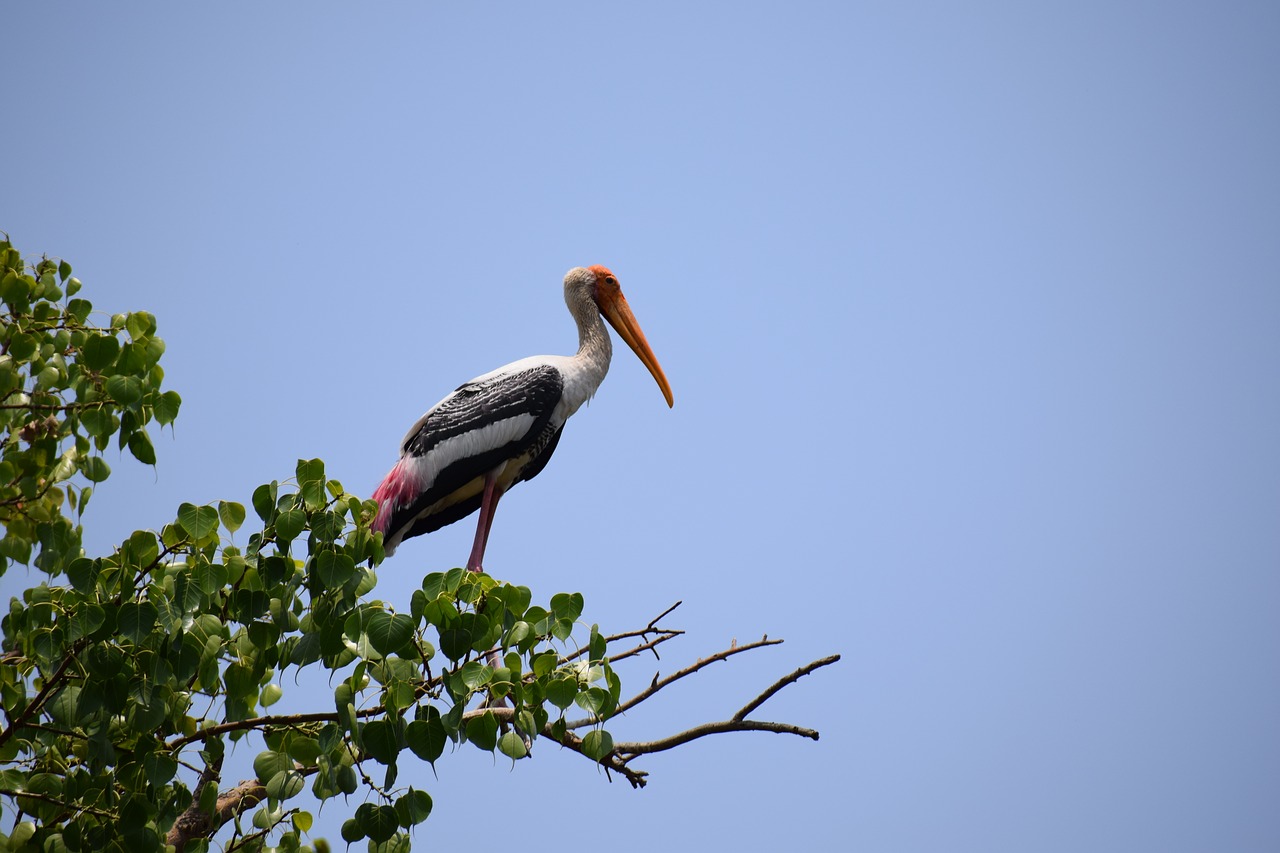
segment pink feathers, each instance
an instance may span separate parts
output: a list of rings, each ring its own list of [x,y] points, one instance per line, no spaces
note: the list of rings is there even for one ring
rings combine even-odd
[[[385,533],[393,512],[398,508],[409,504],[422,489],[416,472],[417,460],[412,457],[402,457],[390,471],[375,491],[372,497],[380,506],[372,526],[373,530]]]

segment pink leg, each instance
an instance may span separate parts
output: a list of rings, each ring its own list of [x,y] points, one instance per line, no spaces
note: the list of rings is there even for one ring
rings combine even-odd
[[[501,490],[496,487],[497,469],[485,475],[484,488],[473,548],[466,567],[468,571],[477,572],[482,571],[482,561],[497,504],[502,494]]]
[[[484,488],[474,544],[466,569],[475,573],[482,571],[482,561],[497,504],[503,492],[496,487],[497,469],[485,475]],[[488,657],[488,664],[495,669],[500,668],[503,662],[496,649]],[[531,747],[532,741],[527,735],[517,730],[525,743],[526,749]],[[500,699],[492,702],[493,707],[507,707],[506,699]],[[501,729],[506,732],[509,724],[504,722]]]

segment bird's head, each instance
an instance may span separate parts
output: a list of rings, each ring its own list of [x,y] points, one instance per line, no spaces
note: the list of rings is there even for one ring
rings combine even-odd
[[[574,268],[565,276],[565,300],[572,305],[575,300],[585,297],[595,304],[600,313],[643,363],[657,382],[669,406],[673,406],[673,395],[668,381],[622,292],[617,278],[612,271],[600,264],[586,268]]]

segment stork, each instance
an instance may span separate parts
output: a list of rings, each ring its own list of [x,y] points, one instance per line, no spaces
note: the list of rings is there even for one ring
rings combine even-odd
[[[540,474],[557,446],[566,420],[593,396],[608,371],[612,353],[611,339],[601,319],[606,319],[652,374],[670,407],[674,405],[670,385],[626,301],[614,273],[600,265],[569,270],[564,279],[564,300],[578,327],[579,348],[575,356],[535,356],[515,361],[463,384],[430,409],[410,428],[400,445],[400,458],[372,495],[380,506],[372,528],[383,533],[385,552],[389,557],[403,540],[431,532],[480,510],[473,546],[466,569],[479,572],[498,500],[511,486]]]

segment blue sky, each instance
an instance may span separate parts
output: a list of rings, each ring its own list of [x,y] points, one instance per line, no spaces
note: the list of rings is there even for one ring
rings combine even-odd
[[[371,494],[412,420],[459,382],[522,356],[575,349],[559,281],[570,266],[604,263],[616,272],[672,383],[677,405],[669,411],[644,367],[621,347],[600,394],[574,417],[547,472],[503,499],[485,566],[543,596],[576,589],[605,630],[639,626],[679,598],[686,637],[658,666],[664,671],[766,631],[787,644],[710,670],[611,731],[631,740],[726,716],[781,673],[835,651],[844,660],[777,695],[760,714],[820,728],[820,743],[749,733],[708,740],[647,762],[653,783],[638,793],[547,747],[515,768],[469,748],[423,774],[437,811],[417,836],[426,844],[502,842],[497,825],[565,824],[617,850],[720,849],[1247,851],[1280,847],[1280,444],[1280,116],[1277,6],[1179,3],[485,4],[207,6],[25,4],[9,9],[0,226],[25,253],[67,257],[100,309],[153,311],[167,344],[167,383],[186,400],[174,434],[158,439],[155,471],[121,459],[85,517],[90,546],[103,552],[135,527],[160,526],[183,500],[240,499],[314,455],[353,492]],[[376,596],[404,607],[423,573],[465,562],[473,526],[467,521],[407,544],[382,569]],[[328,689],[298,687],[289,702],[327,702]],[[342,809],[328,807],[318,827],[335,839]],[[638,687],[653,675],[647,663],[622,674]],[[26,579],[7,574],[6,598]]]

